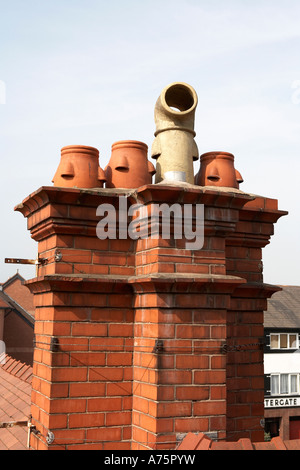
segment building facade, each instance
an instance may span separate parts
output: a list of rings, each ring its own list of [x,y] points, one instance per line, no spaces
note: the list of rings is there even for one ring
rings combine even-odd
[[[270,438],[279,436],[283,439],[300,439],[300,433],[300,287],[294,286],[284,286],[281,292],[276,292],[268,302],[268,310],[265,314],[265,334],[266,342],[264,358],[265,384],[265,431]]]
[[[34,326],[35,320],[34,313],[33,296],[24,284],[25,279],[18,273],[5,282],[0,285],[0,354],[5,352],[15,359],[25,363],[29,365],[33,365],[34,333]]]

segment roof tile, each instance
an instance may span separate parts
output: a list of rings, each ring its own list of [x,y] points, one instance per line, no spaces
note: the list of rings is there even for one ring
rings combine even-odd
[[[0,422],[21,421],[27,421],[30,413],[31,399],[32,368],[6,355],[4,363],[0,367]],[[0,429],[0,450],[22,450],[26,449],[27,443],[27,435],[28,431],[27,427],[13,426],[14,427]]]
[[[273,294],[273,295],[268,301],[268,306],[267,310],[264,314],[264,324],[265,328],[300,328],[300,286],[280,286],[282,290]]]
[[[237,442],[213,441],[202,433],[196,434],[188,433],[181,443],[176,449],[181,451],[190,450],[259,450],[300,450],[300,440],[283,441],[280,437],[275,437],[269,442],[250,443],[252,442],[248,439],[241,439]],[[201,445],[205,442],[204,446]]]

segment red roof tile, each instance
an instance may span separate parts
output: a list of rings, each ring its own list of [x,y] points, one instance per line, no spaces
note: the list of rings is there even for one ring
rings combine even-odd
[[[33,294],[29,290],[24,284],[25,279],[18,273],[12,277],[2,284],[2,290],[4,294],[14,301],[16,305],[21,307],[24,311],[28,312],[31,316],[35,316],[34,315],[35,308],[34,310]]]
[[[10,308],[10,306],[4,299],[0,298],[0,308],[6,308],[4,309],[9,308]]]
[[[176,449],[181,451],[188,450],[257,450],[300,450],[300,440],[283,441],[280,437],[275,437],[269,442],[252,443],[249,439],[241,439],[237,442],[213,441],[203,433],[196,434],[188,433],[181,443]]]
[[[27,421],[30,414],[31,398],[31,390],[32,368],[6,355],[0,366],[0,422],[5,423],[17,421]],[[14,426],[9,428],[0,428],[0,450],[22,450],[26,449],[27,441],[28,427]]]

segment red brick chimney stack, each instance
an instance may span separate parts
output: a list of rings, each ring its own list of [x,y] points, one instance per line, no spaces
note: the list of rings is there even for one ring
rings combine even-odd
[[[42,187],[23,201],[16,209],[26,217],[32,238],[38,242],[39,263],[37,277],[25,283],[34,295],[36,309],[32,420],[38,433],[31,433],[30,446],[34,449],[92,449],[107,450],[174,449],[187,432],[203,432],[217,439],[236,440],[246,437],[256,442],[263,440],[263,330],[263,315],[267,300],[278,288],[262,283],[262,248],[268,244],[276,221],[286,213],[278,210],[277,201],[244,193],[235,187],[209,186],[162,182],[131,189],[105,188]],[[125,196],[128,207],[138,203],[143,205],[145,218],[142,222],[144,229],[149,223],[148,217],[155,204],[177,204],[183,213],[186,205],[204,205],[204,246],[199,250],[187,249],[187,238],[176,238],[174,231],[179,220],[171,218],[171,235],[165,239],[160,232],[158,238],[124,238],[132,219],[120,217],[120,198]],[[100,240],[97,236],[97,209],[102,203],[114,208],[116,216],[114,229],[117,237]],[[223,169],[219,166],[218,174],[222,176]],[[193,212],[193,224],[198,223]]]

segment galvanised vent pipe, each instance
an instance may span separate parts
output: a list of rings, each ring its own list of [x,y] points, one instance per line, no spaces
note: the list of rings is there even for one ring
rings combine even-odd
[[[156,126],[155,139],[152,145],[151,156],[157,160],[155,183],[158,183],[164,180],[185,181],[190,184],[194,184],[194,174],[193,161],[198,160],[199,156],[197,145],[194,139],[196,134],[194,130],[195,112],[198,102],[198,98],[196,92],[190,85],[180,82],[176,82],[171,84],[164,88],[155,105],[154,117]]]

